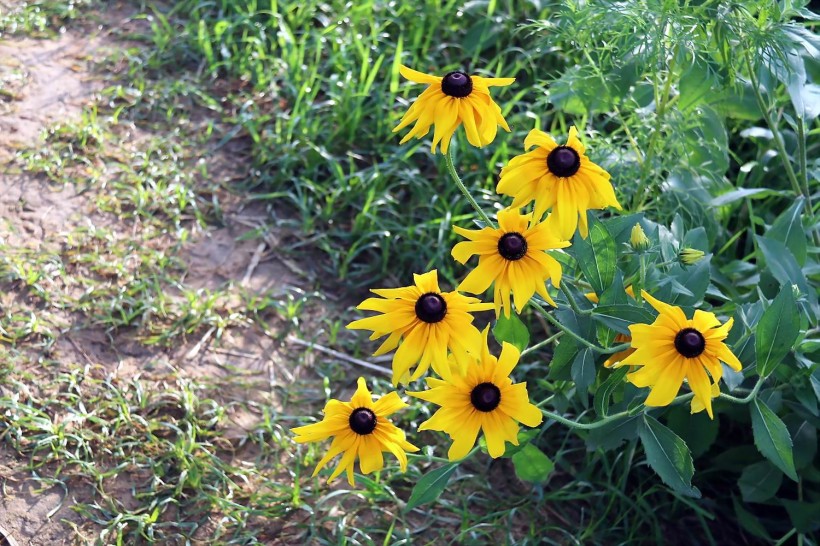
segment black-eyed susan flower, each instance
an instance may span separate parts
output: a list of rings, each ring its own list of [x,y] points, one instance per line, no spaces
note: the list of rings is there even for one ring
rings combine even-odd
[[[402,118],[399,124],[393,131],[398,131],[415,122],[409,133],[401,140],[402,144],[413,138],[422,138],[428,133],[431,126],[435,126],[431,151],[435,153],[436,148],[440,143],[441,152],[446,154],[452,136],[458,127],[463,123],[469,144],[478,147],[488,145],[495,139],[498,124],[508,132],[510,131],[498,105],[491,98],[489,88],[493,86],[508,86],[514,82],[516,78],[486,78],[459,71],[450,72],[443,77],[428,75],[401,65],[400,73],[406,78],[416,83],[428,84],[428,88],[419,96]]]
[[[360,377],[357,383],[357,389],[348,403],[333,399],[325,405],[323,420],[318,423],[294,428],[290,431],[297,435],[293,440],[298,443],[319,442],[333,437],[329,450],[317,465],[313,473],[314,477],[331,459],[343,453],[339,463],[328,479],[330,482],[346,470],[349,485],[354,485],[354,462],[358,459],[361,472],[365,474],[382,469],[384,464],[382,452],[391,452],[398,460],[402,471],[406,471],[407,461],[406,452],[414,452],[420,449],[406,441],[404,432],[389,421],[386,417],[407,406],[394,391],[374,401],[364,379]]]
[[[738,372],[741,368],[741,363],[724,342],[733,324],[732,318],[722,325],[713,313],[696,310],[692,319],[687,319],[682,308],[661,302],[642,290],[643,296],[660,314],[652,324],[634,324],[629,326],[635,353],[621,360],[620,365],[632,365],[642,367],[627,375],[627,380],[639,387],[651,387],[651,391],[645,403],[649,406],[666,406],[674,399],[685,379],[697,400],[713,419],[711,400],[713,389],[722,377],[721,360]]]
[[[442,292],[439,287],[436,269],[421,275],[414,275],[415,285],[393,289],[374,289],[370,291],[382,297],[367,299],[356,308],[363,310],[376,311],[381,315],[365,318],[351,322],[346,328],[373,330],[370,340],[389,335],[373,355],[378,356],[398,348],[393,359],[393,383],[412,381],[422,376],[432,365],[436,373],[444,377],[450,373],[447,355],[448,348],[456,357],[456,361],[462,365],[470,360],[469,353],[479,354],[481,334],[473,324],[472,312],[491,309],[493,304],[481,303],[479,299],[462,295],[456,292]],[[410,369],[416,365],[415,371],[411,376]]]
[[[542,422],[542,414],[536,406],[530,403],[525,383],[513,383],[509,376],[517,364],[520,354],[517,348],[504,342],[499,359],[490,354],[487,344],[488,328],[484,332],[480,359],[468,366],[465,375],[453,374],[447,379],[426,378],[429,390],[408,394],[441,406],[432,417],[419,426],[419,430],[436,430],[448,433],[453,441],[447,455],[451,461],[465,457],[475,444],[479,432],[483,431],[490,456],[496,458],[504,454],[506,441],[518,446],[519,423],[533,428]]]
[[[585,154],[586,149],[577,137],[577,129],[573,126],[570,130],[566,145],[559,145],[546,133],[534,128],[527,136],[524,143],[526,150],[535,146],[535,149],[513,158],[502,170],[496,192],[514,197],[511,207],[523,207],[534,200],[534,217],[539,220],[547,210],[552,209],[551,219],[560,239],[571,239],[577,227],[582,237],[586,238],[588,233],[587,210],[604,208],[610,206],[621,209],[610,181],[610,175],[599,166],[591,162]]]
[[[476,294],[482,293],[494,282],[494,301],[497,318],[503,308],[506,316],[510,317],[510,293],[512,292],[516,309],[519,313],[536,292],[552,305],[556,305],[547,291],[545,283],[549,277],[554,287],[559,287],[562,271],[560,263],[544,251],[570,246],[570,241],[561,240],[549,229],[546,222],[530,224],[532,218],[531,214],[520,214],[517,209],[511,208],[498,212],[499,228],[486,227],[480,230],[470,230],[454,226],[454,231],[470,240],[457,243],[452,250],[452,256],[462,264],[475,254],[479,256],[478,266],[458,285],[458,290]]]

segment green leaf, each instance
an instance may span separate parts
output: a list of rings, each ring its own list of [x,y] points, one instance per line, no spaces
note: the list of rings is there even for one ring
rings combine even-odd
[[[673,281],[673,290],[668,303],[680,306],[694,306],[703,299],[710,282],[711,259],[707,256],[693,266],[682,267],[677,265],[669,270],[670,277]]]
[[[552,360],[549,364],[548,378],[552,380],[571,380],[569,365],[573,362],[581,348],[581,344],[569,336],[564,336],[555,348]]]
[[[790,416],[798,422],[789,421],[787,426],[793,439],[793,452],[795,468],[799,470],[809,467],[813,463],[818,447],[818,442],[817,429],[810,422],[801,419],[795,415]]]
[[[799,317],[797,305],[790,284],[785,284],[771,304],[764,312],[756,327],[755,351],[758,374],[763,377],[770,375],[792,348],[799,333]]]
[[[530,339],[530,335],[526,326],[515,313],[511,312],[508,318],[502,313],[497,320],[492,332],[499,344],[506,342],[513,345],[522,351],[528,346]]]
[[[779,215],[770,228],[766,233],[766,237],[784,243],[794,256],[798,264],[801,266],[805,265],[807,257],[807,239],[801,220],[804,207],[804,197],[800,196],[786,211]]]
[[[765,528],[760,522],[758,518],[754,516],[742,507],[741,503],[737,501],[736,497],[733,494],[732,499],[733,506],[738,520],[744,530],[755,536],[771,542],[771,538]]]
[[[606,417],[608,414],[608,409],[611,396],[615,389],[624,383],[624,379],[628,371],[628,367],[622,367],[615,370],[596,390],[594,396],[593,406],[597,414],[601,417]]]
[[[677,106],[680,111],[685,111],[694,106],[703,102],[716,80],[715,74],[711,71],[708,64],[698,60],[689,67],[681,76],[678,87],[679,91],[679,98]]]
[[[709,203],[711,206],[716,207],[723,206],[748,197],[751,198],[764,198],[777,193],[775,191],[765,188],[738,188],[734,190],[720,195],[712,199]]]
[[[571,371],[572,380],[575,382],[577,390],[580,394],[586,394],[592,384],[595,380],[596,372],[593,352],[589,348],[585,348],[584,350],[578,353],[572,364]]]
[[[809,503],[783,499],[779,500],[785,508],[794,527],[798,532],[806,534],[812,533],[820,527],[820,520],[817,516],[820,512],[820,502]]]
[[[691,413],[688,405],[671,408],[667,415],[667,425],[686,442],[694,458],[706,453],[718,436],[719,428],[719,420],[710,419],[705,411],[695,414]]]
[[[810,290],[807,280],[798,263],[794,256],[784,243],[765,237],[759,236],[755,236],[760,250],[763,254],[767,266],[771,273],[781,285],[786,284],[796,284],[802,293],[810,296],[816,292]]]
[[[782,483],[783,478],[783,474],[778,468],[768,461],[763,461],[749,466],[744,469],[738,482],[742,497],[745,502],[764,502],[770,499],[776,494]]]
[[[415,485],[407,502],[406,509],[408,511],[419,506],[432,502],[439,498],[446,486],[451,476],[459,465],[456,463],[451,463],[446,465],[425,474]]]
[[[602,294],[612,283],[615,275],[616,263],[616,245],[611,235],[603,224],[590,215],[589,234],[587,239],[581,238],[579,234],[575,235],[574,242],[572,246],[579,266],[586,279],[591,285],[596,294]]]
[[[590,431],[586,441],[588,450],[602,449],[606,451],[612,450],[617,448],[626,440],[632,440],[636,438],[638,434],[638,426],[641,421],[640,416],[632,416],[613,421]]]
[[[554,468],[554,463],[550,458],[534,445],[529,443],[511,457],[517,477],[521,480],[536,483],[543,483],[549,478]]]
[[[655,315],[645,308],[627,304],[613,304],[611,305],[599,305],[593,312],[592,317],[612,329],[623,334],[629,335],[630,333],[628,326],[635,323],[650,324],[655,320]]]
[[[756,397],[750,407],[755,447],[768,459],[794,481],[798,480],[793,461],[792,446],[792,440],[784,423],[766,404]]]
[[[683,495],[700,498],[701,494],[697,488],[691,485],[691,479],[694,473],[694,469],[691,454],[685,442],[673,432],[648,414],[644,414],[644,419],[639,430],[639,435],[645,450],[648,463],[661,478],[663,482],[673,490]]]

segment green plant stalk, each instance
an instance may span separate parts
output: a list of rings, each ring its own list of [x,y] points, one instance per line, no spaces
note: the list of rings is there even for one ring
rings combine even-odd
[[[452,153],[453,147],[449,145],[445,158],[448,171],[452,179],[471,205],[488,227],[494,227],[494,225],[487,215],[474,199],[464,184],[456,170],[453,162]]]
[[[534,300],[530,300],[529,304],[541,313],[548,322],[580,343],[597,353],[602,354],[613,354],[624,350],[630,347],[632,343],[626,343],[613,346],[614,347],[604,348],[590,342],[567,328],[558,321]]]
[[[766,377],[759,377],[758,381],[748,395],[742,398],[738,398],[725,393],[720,393],[719,398],[738,404],[747,404],[754,400],[761,388]]]
[[[760,91],[760,84],[754,72],[754,68],[748,50],[744,50],[744,55],[757,104],[760,109],[766,123],[769,128],[772,132],[774,142],[782,162],[786,170],[786,174],[796,194],[805,196],[805,207],[808,216],[812,221],[812,226],[815,222],[813,209],[810,194],[808,187],[804,190],[801,186],[794,171],[791,161],[786,151],[784,141],[777,125],[772,118],[769,108],[765,104],[763,97]],[[803,142],[805,138],[799,138],[798,141]]]
[[[522,357],[544,346],[548,345],[552,343],[565,334],[561,331],[525,349],[521,352],[520,357]]]
[[[646,264],[645,255],[643,251],[639,256],[639,280],[637,290],[633,286],[633,291],[636,300],[639,305],[643,303],[642,291],[645,285],[646,273]]]
[[[574,298],[566,287],[566,283],[561,284],[561,285],[561,290],[568,302],[570,307],[576,314],[581,315],[592,315],[592,309],[585,310],[581,310]]]

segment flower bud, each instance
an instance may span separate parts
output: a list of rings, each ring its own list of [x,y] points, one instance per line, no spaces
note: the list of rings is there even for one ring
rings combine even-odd
[[[630,244],[633,250],[637,252],[645,252],[650,246],[650,241],[643,230],[640,224],[635,224],[631,231],[630,240]]]
[[[702,251],[688,247],[687,247],[680,250],[679,255],[679,259],[682,264],[687,265],[693,265],[700,261],[704,256],[706,254]]]

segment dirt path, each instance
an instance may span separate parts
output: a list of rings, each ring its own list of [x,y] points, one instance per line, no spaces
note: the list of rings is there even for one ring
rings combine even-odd
[[[21,168],[18,152],[39,148],[44,130],[52,124],[78,121],[106,83],[92,68],[90,60],[98,60],[121,45],[101,31],[69,30],[54,40],[12,39],[0,43],[0,243],[22,256],[48,256],[55,263],[66,263],[78,232],[89,227],[108,230],[112,240],[132,238],[142,226],[133,219],[124,220],[111,212],[101,211],[97,204],[105,183],[90,188],[74,184],[59,185]],[[294,368],[292,355],[275,336],[244,324],[224,329],[206,328],[189,337],[184,336],[170,346],[146,345],[131,330],[103,327],[55,299],[51,302],[32,296],[32,288],[22,282],[0,282],[0,316],[37,316],[51,337],[46,345],[35,333],[16,343],[12,366],[22,366],[32,377],[51,376],[78,365],[123,379],[168,369],[192,378],[213,381],[242,371],[243,387],[226,387],[221,394],[225,400],[257,400],[275,407],[278,403],[275,387],[293,382],[300,372]],[[193,230],[177,254],[184,267],[178,283],[188,289],[219,290],[229,284],[228,296],[247,293],[277,298],[293,288],[307,289],[311,266],[282,259],[276,251],[279,241],[270,233],[261,240],[247,235],[269,220],[265,208],[247,206],[238,199],[229,199],[219,226]],[[42,545],[83,544],[96,534],[96,527],[71,509],[77,498],[92,502],[95,494],[89,484],[69,482],[71,488],[45,487],[26,468],[27,462],[0,442],[0,527],[20,544]],[[210,176],[234,181],[247,175],[229,146],[207,155]],[[243,438],[260,419],[260,415],[236,408],[228,414],[225,439]],[[41,269],[47,292],[73,294],[75,290],[57,268],[53,276]],[[152,136],[131,130],[122,145],[135,148]],[[45,371],[40,363],[46,358],[57,365]],[[0,397],[14,394],[0,384]]]

